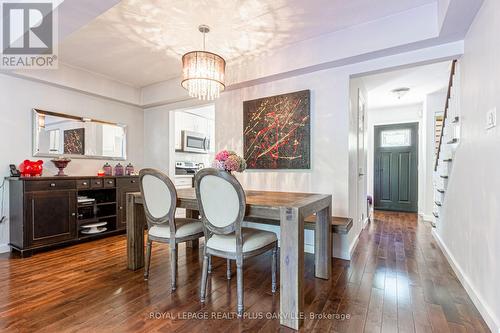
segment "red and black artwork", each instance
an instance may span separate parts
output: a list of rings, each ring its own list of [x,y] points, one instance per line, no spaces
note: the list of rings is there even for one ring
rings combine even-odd
[[[64,154],[79,155],[85,155],[85,128],[78,128],[76,129],[64,130]]]
[[[244,155],[249,169],[310,169],[310,90],[305,90],[297,92],[247,101],[243,103],[244,121]]]

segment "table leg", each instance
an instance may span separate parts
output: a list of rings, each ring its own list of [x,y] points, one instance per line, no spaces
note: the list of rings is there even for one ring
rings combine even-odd
[[[191,218],[198,219],[199,217],[199,212],[198,210],[194,210],[186,209],[186,218]],[[197,249],[199,248],[199,240],[192,240],[186,242],[186,246],[190,248]]]
[[[304,222],[302,214],[298,208],[281,208],[280,215],[280,226],[281,230],[280,245],[280,324],[296,330],[298,330],[303,323],[304,297],[303,291],[304,269]]]
[[[144,267],[144,234],[145,216],[142,204],[135,203],[135,198],[133,194],[127,194],[127,204],[126,208],[127,216],[126,223],[127,221],[127,259],[128,269],[133,270],[137,270]]]
[[[331,204],[329,206],[321,210],[317,214],[315,228],[315,276],[318,278],[329,279],[331,272],[332,244],[331,221]]]

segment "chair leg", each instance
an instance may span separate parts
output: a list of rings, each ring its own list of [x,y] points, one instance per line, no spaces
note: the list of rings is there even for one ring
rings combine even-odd
[[[231,260],[229,259],[227,259],[227,273],[226,271],[227,276],[227,280],[230,280],[231,278]]]
[[[208,255],[208,272],[209,274],[212,273],[212,256],[210,255]]]
[[[174,291],[176,290],[176,286],[177,268],[177,244],[172,244],[174,245],[171,245],[170,253],[171,257],[171,290]]]
[[[208,273],[208,266],[209,256],[206,254],[204,254],[201,282],[200,291],[200,300],[203,304],[205,302]]]
[[[148,280],[149,276],[150,264],[151,259],[151,255],[152,241],[151,242],[148,238],[146,249],[146,258],[144,276],[144,280]]]
[[[278,245],[276,244],[272,251],[272,293],[275,293],[277,288],[277,282],[276,284],[277,278],[278,260],[277,261]]]
[[[243,285],[243,263],[242,259],[238,259],[236,260],[237,272],[237,313],[238,317],[242,317],[244,308],[244,304]]]

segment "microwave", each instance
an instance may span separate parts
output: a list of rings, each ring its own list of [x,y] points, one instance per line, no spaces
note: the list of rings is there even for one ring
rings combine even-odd
[[[210,139],[205,134],[183,130],[182,133],[182,150],[186,152],[201,153],[208,153],[210,146]]]

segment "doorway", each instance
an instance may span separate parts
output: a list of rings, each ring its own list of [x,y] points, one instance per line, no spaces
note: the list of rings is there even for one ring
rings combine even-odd
[[[378,210],[384,210],[408,212],[417,212],[418,208],[418,123],[408,123],[404,124],[397,124],[374,126],[374,208]]]

